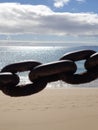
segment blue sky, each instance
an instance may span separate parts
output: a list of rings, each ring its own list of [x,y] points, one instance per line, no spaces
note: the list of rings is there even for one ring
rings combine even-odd
[[[69,45],[98,45],[98,0],[16,0],[7,0],[9,1],[4,0],[0,0],[0,39],[1,43],[0,45],[3,44],[7,43],[9,41],[10,43],[14,41],[16,46],[18,40],[19,42],[20,40],[20,46],[24,41],[24,45],[35,45],[36,42],[36,45],[55,45],[64,45],[66,46],[69,42]]]
[[[59,8],[55,7],[54,2],[55,4],[55,0],[0,0],[0,2],[7,2],[12,3],[10,2],[14,3],[12,2],[24,4],[39,5],[45,5],[49,7],[53,10],[61,12],[66,12],[64,11],[71,12],[94,12],[98,13],[98,0],[69,0],[66,4],[66,1],[63,7],[57,7]],[[61,0],[57,0],[59,1]]]

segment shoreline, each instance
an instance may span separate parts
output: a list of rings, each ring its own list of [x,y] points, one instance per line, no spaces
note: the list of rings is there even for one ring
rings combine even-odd
[[[67,88],[61,89],[63,88],[57,89],[59,88],[46,89],[36,94],[29,96],[16,98],[7,96],[2,93],[0,93],[0,116],[1,114],[0,123],[0,129],[5,130],[22,130],[20,129],[27,130],[33,130],[31,129],[40,130],[67,130],[98,130],[98,103],[98,88],[79,88],[75,87],[73,88]]]

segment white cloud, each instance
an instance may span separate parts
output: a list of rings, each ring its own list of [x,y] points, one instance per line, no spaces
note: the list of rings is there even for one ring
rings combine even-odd
[[[34,34],[41,34],[61,35],[68,35],[77,36],[82,35],[86,36],[87,35],[94,36],[98,35],[98,14],[88,13],[72,13],[64,12],[62,13],[58,12],[54,12],[49,8],[47,6],[41,5],[31,6],[33,5],[23,5],[15,3],[1,3],[0,6],[0,34],[10,35],[11,34],[25,34],[29,33]]]
[[[57,8],[63,7],[66,3],[67,4],[70,0],[54,0],[54,6]]]

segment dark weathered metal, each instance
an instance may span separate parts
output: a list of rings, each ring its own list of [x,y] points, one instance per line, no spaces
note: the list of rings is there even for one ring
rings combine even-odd
[[[60,60],[68,59],[74,61],[74,62],[80,60],[84,60],[84,59],[86,60],[85,67],[87,70],[89,70],[88,68],[91,68],[91,64],[92,66],[93,70],[92,68],[90,71],[86,71],[78,74],[76,74],[62,73],[61,76],[61,80],[65,81],[66,83],[73,84],[78,84],[87,83],[92,81],[96,79],[97,77],[98,79],[98,70],[96,66],[98,66],[98,63],[95,61],[93,61],[98,58],[97,54],[96,56],[95,54],[97,53],[95,51],[91,50],[80,50],[82,51],[77,51],[69,53],[64,55]],[[95,56],[95,58],[91,58],[94,59],[91,61],[90,55],[92,57],[94,57],[94,54]],[[96,67],[96,69],[93,68],[94,67]]]
[[[77,51],[73,51],[75,52],[66,53],[62,58],[61,56],[60,60],[70,60],[75,61],[84,60],[88,58],[93,54],[97,52],[96,51],[90,50],[79,50]]]
[[[31,70],[36,66],[40,65],[42,63],[35,61],[23,61],[25,62],[21,62],[8,65],[4,67],[1,71],[2,72],[10,72],[14,73],[26,71],[30,71]]]
[[[87,70],[94,69],[96,68],[94,67],[98,67],[98,53],[94,53],[96,54],[91,55],[89,59],[88,60],[87,59],[85,63],[85,67]]]
[[[3,93],[9,96],[13,97],[28,96],[39,92],[45,88],[47,84],[46,81],[42,80],[38,80],[40,81],[37,81],[32,84],[22,85],[17,86],[13,86],[7,85],[5,88],[4,86],[2,90],[3,92]]]
[[[1,70],[0,77],[0,90],[1,90],[7,95],[16,97],[21,96],[27,96],[39,92],[45,88],[47,84],[47,83],[59,80],[62,80],[70,84],[78,84],[87,83],[92,81],[98,78],[98,53],[92,50],[79,50],[81,51],[77,51],[65,54],[59,61],[43,64],[39,63],[41,62],[33,61],[29,61],[17,63],[12,64],[8,65]],[[19,77],[15,73],[19,72],[23,72],[24,71],[30,71],[29,75],[29,79],[34,83],[29,84],[19,85]],[[77,69],[76,63],[74,62],[79,60],[86,60],[85,63],[85,67],[87,70],[87,71],[77,74],[75,73]]]
[[[98,68],[95,68],[95,69],[88,71],[82,72],[84,73],[76,74],[68,74],[64,73],[66,74],[62,73],[61,76],[61,80],[65,81],[65,82],[70,84],[74,84],[78,85],[79,84],[88,83],[98,78]]]
[[[43,77],[50,76],[64,72],[68,72],[72,73],[76,72],[76,68],[77,70],[75,63],[69,60],[64,60],[62,61],[53,62],[49,63],[40,65],[36,67],[32,70],[31,71],[29,75],[30,80],[33,81],[39,78]]]
[[[7,86],[8,85],[13,86],[18,84],[19,82],[19,77],[17,75],[10,73],[6,73],[8,72],[4,73],[0,73],[0,88],[1,90],[3,86]]]

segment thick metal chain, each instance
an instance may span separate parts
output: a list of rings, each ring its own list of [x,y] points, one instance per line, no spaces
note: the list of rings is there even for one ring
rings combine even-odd
[[[49,63],[43,64],[39,62],[35,61],[29,61],[11,64],[6,66],[1,70],[0,75],[0,90],[7,95],[16,97],[21,96],[25,96],[34,94],[41,91],[42,90],[46,87],[47,83],[59,80],[65,81],[66,83],[73,84],[78,84],[87,83],[92,81],[98,78],[98,53],[92,50],[81,50],[79,51],[71,52],[66,54],[57,61]],[[17,72],[22,72],[25,71],[29,71],[29,75],[28,76],[31,82],[32,82],[31,84],[19,85],[20,79],[18,75],[17,76]],[[85,60],[85,62],[84,66],[86,70],[85,72],[79,73],[78,74],[76,73],[77,69],[76,61],[80,61],[81,60]]]

